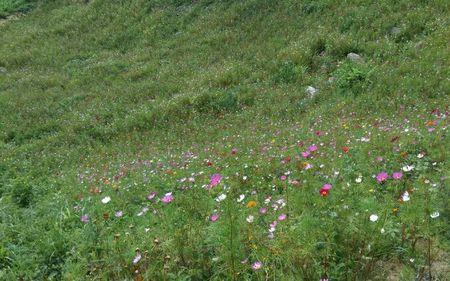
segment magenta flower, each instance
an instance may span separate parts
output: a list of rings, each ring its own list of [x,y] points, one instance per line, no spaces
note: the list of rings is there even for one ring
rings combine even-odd
[[[285,176],[287,175],[282,175],[280,178],[280,180],[285,181],[287,177]]]
[[[403,174],[402,172],[394,172],[392,176],[393,179],[398,180],[402,178]]]
[[[385,172],[383,172],[379,173],[376,177],[376,180],[380,183],[382,183],[388,179],[389,175]]]
[[[327,183],[323,185],[322,189],[326,191],[329,191],[332,187],[332,185],[328,183]]]
[[[172,192],[168,192],[170,193],[166,193],[164,197],[162,198],[161,199],[162,202],[167,204],[173,201],[174,199],[173,194],[172,196]]]
[[[214,222],[217,221],[220,215],[217,213],[213,214],[210,216],[210,221]]]
[[[258,261],[254,262],[252,265],[252,269],[255,270],[259,270],[262,266],[262,262]]]
[[[260,208],[259,213],[262,214],[266,214],[267,212],[267,208],[263,207],[264,208]]]
[[[210,179],[210,183],[209,187],[211,188],[219,184],[222,178],[223,177],[219,174],[213,174]]]
[[[303,152],[301,153],[304,158],[308,158],[310,156],[310,152],[308,151]]]
[[[308,150],[311,152],[313,152],[317,150],[317,146],[316,145],[313,145],[309,146]]]
[[[284,221],[286,218],[287,217],[286,214],[282,213],[284,214],[279,215],[278,218],[279,221]]]
[[[83,214],[80,218],[80,221],[84,223],[88,223],[89,221],[89,217],[86,213],[84,216]]]
[[[151,193],[147,195],[147,199],[150,200],[152,200],[154,197],[155,199],[155,197],[157,193],[155,192],[151,192]]]

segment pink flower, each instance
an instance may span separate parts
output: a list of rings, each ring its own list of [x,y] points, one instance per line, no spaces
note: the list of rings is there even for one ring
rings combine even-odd
[[[376,177],[376,180],[380,183],[382,183],[388,179],[389,175],[385,172],[383,172],[379,173]]]
[[[259,213],[262,214],[266,214],[267,212],[267,208],[263,208],[265,207],[261,208],[260,207]]]
[[[116,212],[115,213],[115,217],[119,218],[123,216],[123,212],[122,211],[118,211]]]
[[[151,192],[151,193],[147,195],[147,199],[150,200],[151,200],[155,197],[157,193],[155,192]]]
[[[279,221],[284,221],[286,218],[287,217],[286,214],[282,213],[284,214],[279,215],[278,218]]]
[[[285,181],[287,177],[285,176],[287,175],[282,175],[280,178],[280,180]]]
[[[327,183],[323,185],[322,189],[328,191],[332,188],[332,185],[328,183]]]
[[[219,184],[222,178],[223,177],[219,174],[213,174],[210,179],[210,183],[209,187],[211,188]]]
[[[210,221],[214,222],[217,221],[220,215],[217,213],[213,214],[210,216]]]
[[[310,152],[308,151],[303,152],[301,153],[304,158],[308,158],[310,156]]]
[[[255,270],[259,270],[262,266],[262,262],[258,261],[254,262],[252,265],[252,269]]]
[[[80,221],[84,223],[88,223],[89,221],[89,217],[86,213],[84,216],[83,214],[80,218]]]
[[[236,153],[237,155],[237,148],[234,148],[231,150],[231,154],[235,155]]]
[[[394,172],[392,176],[394,178],[392,179],[398,180],[402,178],[403,174],[402,172]]]
[[[170,193],[166,193],[164,197],[162,198],[161,199],[162,202],[167,204],[173,201],[174,199],[173,194],[172,196],[172,192],[168,192]]]
[[[309,146],[308,150],[311,152],[313,152],[317,150],[317,146],[316,145],[313,145]]]

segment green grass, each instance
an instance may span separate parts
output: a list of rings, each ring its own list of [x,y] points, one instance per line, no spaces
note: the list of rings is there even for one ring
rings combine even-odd
[[[28,0],[0,0],[0,19],[8,16],[15,13],[20,12],[25,12],[29,10],[32,1]]]
[[[445,279],[448,268],[449,234],[448,143],[449,68],[449,1],[329,1],[258,0],[234,1],[165,1],[159,0],[101,1],[66,1],[36,1],[32,10],[18,20],[1,22],[0,29],[0,252],[0,280],[320,280],[386,280],[389,275],[408,280],[417,276]],[[415,168],[400,179],[379,184],[373,176],[384,171],[391,175],[409,164]],[[13,13],[23,6],[0,0],[0,16]],[[278,222],[273,239],[268,238],[270,225],[283,213],[288,217]],[[224,176],[218,185],[208,190],[211,174]],[[300,155],[315,143],[319,148],[308,159]],[[333,186],[328,196],[320,196],[319,189],[328,182]],[[346,57],[351,51],[362,56],[362,62],[350,62]],[[175,200],[167,205],[158,200],[171,191]],[[310,99],[305,91],[306,86],[318,88],[318,94]],[[156,200],[145,199],[150,192],[157,192]],[[133,265],[137,247],[142,259]],[[257,261],[263,262],[259,270],[250,268]],[[271,206],[282,198],[286,206]],[[100,201],[108,195],[112,200],[105,205]],[[212,214],[220,214],[216,222],[209,220]],[[373,213],[379,216],[376,222],[368,220]],[[400,200],[407,190],[411,200]],[[217,203],[219,195],[226,194],[226,199]],[[82,215],[88,215],[89,222],[81,222]],[[255,208],[246,206],[251,201],[257,202]],[[259,214],[262,207],[268,208],[267,214]],[[138,216],[146,206],[150,211]]]

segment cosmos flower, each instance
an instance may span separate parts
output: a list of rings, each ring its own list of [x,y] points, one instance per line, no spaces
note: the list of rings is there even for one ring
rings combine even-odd
[[[404,172],[408,172],[413,170],[414,168],[414,166],[413,165],[409,166],[411,165],[407,165],[402,168],[402,169]]]
[[[251,202],[250,200],[247,204],[247,207],[250,208],[252,208],[256,206],[257,204],[257,202],[253,200]]]
[[[286,218],[287,217],[286,214],[282,213],[284,214],[280,214],[278,217],[279,222],[280,221],[284,221]]]
[[[89,216],[86,214],[85,214],[80,217],[80,221],[84,223],[88,223],[89,221]]]
[[[258,261],[254,262],[252,265],[252,269],[256,271],[257,270],[259,270],[262,266],[262,262]]]
[[[382,183],[388,179],[389,175],[385,172],[383,172],[379,173],[376,177],[376,180],[380,183]]]
[[[402,195],[402,201],[405,202],[406,202],[410,200],[410,196],[408,191],[405,191]]]
[[[322,188],[319,191],[319,192],[322,197],[326,197],[329,193],[332,187],[332,185],[328,183],[327,183],[325,184],[324,184]]]
[[[370,215],[369,219],[371,220],[369,221],[376,222],[377,221],[379,217],[377,216],[379,215],[373,214],[371,215]]]
[[[317,146],[316,145],[312,145],[308,147],[309,152],[313,152],[317,150]]]
[[[310,156],[310,152],[309,151],[305,151],[301,153],[304,158],[308,158]]]
[[[281,177],[280,175],[280,180],[285,181],[287,177],[285,176],[287,175],[282,175]]]
[[[210,216],[210,221],[214,222],[217,221],[220,215],[217,213],[215,213]]]
[[[392,176],[392,178],[398,180],[402,178],[403,174],[402,172],[394,172]]]
[[[134,258],[132,263],[135,265],[136,264],[141,260],[142,256],[141,257],[141,252],[138,250],[136,250],[136,254]]]
[[[431,215],[430,213],[430,217],[434,219],[435,218],[439,217],[440,215],[440,213],[436,211],[437,212],[433,212]]]
[[[157,193],[153,191],[154,192],[152,192],[147,195],[147,199],[150,200],[152,200],[157,194]]]
[[[209,188],[211,188],[219,184],[222,179],[222,178],[221,174],[213,174],[210,179],[210,183]]]
[[[166,193],[164,197],[162,198],[161,199],[162,202],[167,204],[172,202],[174,200],[174,196],[173,198],[172,192],[168,192],[170,193]]]
[[[227,195],[226,197],[226,194],[220,194],[215,200],[216,202],[220,202],[226,199]]]

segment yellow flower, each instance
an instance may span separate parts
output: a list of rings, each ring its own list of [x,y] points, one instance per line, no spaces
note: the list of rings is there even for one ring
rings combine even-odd
[[[252,200],[253,201],[249,201],[247,204],[247,207],[250,208],[252,208],[256,206],[257,204],[257,202]]]

